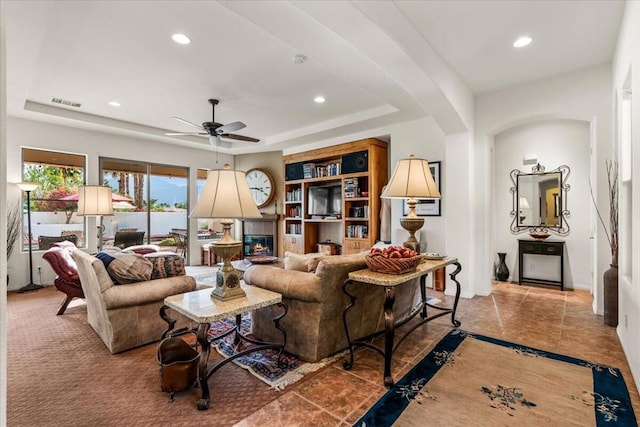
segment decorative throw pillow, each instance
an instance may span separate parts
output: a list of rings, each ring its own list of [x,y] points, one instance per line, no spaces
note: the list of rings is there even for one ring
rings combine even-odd
[[[311,257],[308,261],[307,264],[307,271],[310,272],[315,272],[320,261],[327,258],[331,256],[332,255],[328,255],[325,253],[319,254],[321,255]]]
[[[108,273],[115,285],[146,281],[150,280],[153,268],[152,262],[139,255],[108,249],[97,253],[96,257],[104,263]]]
[[[284,262],[284,268],[287,270],[293,270],[307,272],[307,258],[303,255],[302,255],[287,251],[285,254],[283,262]]]
[[[123,252],[131,252],[143,255],[150,253],[159,252],[161,248],[157,245],[153,244],[144,244],[142,245],[135,245],[122,249]]]
[[[166,252],[156,252],[152,253],[144,254],[144,258],[152,262],[153,268],[152,267],[151,279],[155,279],[185,275],[186,275],[184,264],[184,258],[176,253]]]
[[[325,253],[309,253],[303,255],[286,251],[284,258],[284,268],[289,270],[293,270],[305,272],[311,272],[315,270],[319,261],[327,256]]]

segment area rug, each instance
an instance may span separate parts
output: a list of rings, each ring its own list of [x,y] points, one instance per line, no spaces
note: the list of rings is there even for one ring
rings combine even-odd
[[[257,351],[233,360],[235,364],[247,370],[256,377],[277,390],[282,390],[287,386],[300,380],[304,376],[330,364],[342,356],[344,352],[335,355],[321,360],[315,363],[309,363],[302,361],[292,354],[284,352],[281,358],[283,368],[277,364],[278,350],[272,349],[266,349]],[[234,344],[234,334],[230,334],[222,339],[212,343],[212,347],[225,357],[255,346],[242,340],[238,345]],[[216,336],[235,327],[235,318],[228,318],[212,323],[209,332],[210,337]],[[257,339],[250,332],[251,318],[245,315],[242,320],[241,329],[242,333],[252,339]]]
[[[628,392],[619,369],[567,356],[540,350],[460,330],[454,329],[439,342],[426,356],[392,387],[356,422],[355,426],[472,426],[638,426]]]

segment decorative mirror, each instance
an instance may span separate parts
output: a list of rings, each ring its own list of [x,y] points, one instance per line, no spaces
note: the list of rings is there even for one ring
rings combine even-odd
[[[570,228],[567,222],[570,212],[567,208],[567,193],[570,188],[567,182],[570,172],[569,166],[563,165],[547,173],[544,166],[538,164],[532,168],[532,173],[526,173],[517,169],[511,170],[510,175],[513,185],[510,189],[512,196],[512,209],[509,215],[513,218],[510,229],[514,233],[528,231],[532,233],[544,233],[551,232],[561,235],[569,234]]]

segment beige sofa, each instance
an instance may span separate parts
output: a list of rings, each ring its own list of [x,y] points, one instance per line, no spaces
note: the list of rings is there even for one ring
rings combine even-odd
[[[327,256],[318,263],[315,272],[305,272],[264,265],[253,265],[244,272],[244,281],[248,284],[281,293],[289,310],[281,323],[287,331],[287,342],[285,350],[306,361],[317,361],[347,347],[347,342],[343,324],[343,312],[350,299],[343,293],[342,286],[349,272],[366,268],[365,253],[350,255]],[[352,339],[362,338],[378,331],[384,330],[384,314],[383,310],[384,292],[383,287],[354,283],[347,289],[357,297],[355,306],[348,313],[349,330]],[[273,316],[277,314],[279,309],[269,307],[254,311],[251,331],[260,339],[277,342],[281,340],[281,333],[274,327]],[[418,283],[408,283],[396,287],[394,310],[396,320],[404,318],[410,313],[419,293]]]
[[[87,306],[88,321],[112,353],[116,353],[159,340],[168,324],[159,317],[159,310],[163,303],[165,297],[195,290],[196,286],[194,278],[185,275],[120,285],[115,285],[101,260],[80,250],[76,250],[71,254],[76,263]],[[173,318],[183,318],[177,315]]]

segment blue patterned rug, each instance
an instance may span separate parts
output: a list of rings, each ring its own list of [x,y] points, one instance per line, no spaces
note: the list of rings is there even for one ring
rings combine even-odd
[[[638,425],[624,380],[619,369],[455,329],[437,344],[426,356],[392,387],[356,422],[356,426],[426,425],[441,426],[618,426],[633,427]]]
[[[304,375],[315,371],[331,363],[341,357],[343,352],[315,363],[309,363],[302,361],[295,356],[286,352],[283,353],[282,358],[285,368],[278,366],[277,360],[278,350],[272,349],[267,349],[254,352],[234,360],[233,363],[247,370],[255,376],[275,389],[280,390],[293,383],[302,379]],[[233,354],[255,346],[242,340],[238,345],[234,344],[234,334],[232,333],[222,339],[212,343],[212,347],[223,356],[227,357]],[[235,318],[228,318],[212,323],[209,332],[210,337],[216,336],[235,327]],[[251,318],[245,315],[242,320],[241,330],[243,334],[253,339],[257,338],[250,333]]]

